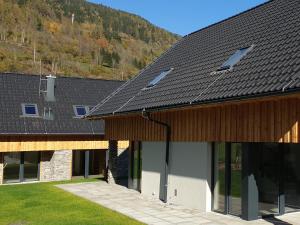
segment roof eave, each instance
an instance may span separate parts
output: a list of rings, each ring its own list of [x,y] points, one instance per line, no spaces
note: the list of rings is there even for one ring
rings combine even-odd
[[[95,115],[88,116],[87,119],[92,120],[97,120],[110,118],[118,116],[127,116],[127,115],[140,113],[144,110],[147,110],[149,112],[156,112],[169,110],[174,109],[180,109],[190,107],[201,106],[199,105],[221,104],[231,102],[243,101],[248,100],[252,100],[259,99],[265,97],[273,97],[286,96],[297,93],[300,93],[300,88],[295,88],[290,90],[271,92],[265,93],[261,93],[249,96],[240,96],[229,98],[218,99],[214,100],[202,101],[195,102],[191,104],[192,103],[185,103],[162,106],[144,109],[139,109],[127,111],[123,111],[114,113],[110,113]]]

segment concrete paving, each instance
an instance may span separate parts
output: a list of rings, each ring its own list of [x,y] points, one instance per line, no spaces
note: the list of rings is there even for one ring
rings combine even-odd
[[[212,212],[203,213],[197,210],[189,209],[183,207],[165,204],[158,200],[152,199],[144,196],[138,192],[126,188],[118,185],[110,185],[104,182],[92,182],[90,183],[70,184],[56,185],[60,188],[76,195],[123,214],[147,224],[158,225],[168,225],[172,224],[187,225],[197,225],[201,224],[210,225],[240,225],[244,224],[255,225],[268,225],[272,224],[279,225],[300,225],[300,213],[295,213],[287,214],[283,216],[277,217],[271,221],[259,220],[248,222],[249,221],[244,221],[237,217],[224,215]]]

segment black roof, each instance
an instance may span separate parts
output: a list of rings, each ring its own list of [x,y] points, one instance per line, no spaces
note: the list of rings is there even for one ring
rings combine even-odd
[[[72,134],[77,135],[82,134],[87,135],[104,133],[104,121],[90,121],[74,118],[74,114],[73,105],[78,105],[95,106],[99,99],[103,99],[116,88],[120,86],[123,82],[119,81],[88,79],[64,77],[57,77],[55,80],[55,102],[46,102],[43,95],[39,96],[39,85],[40,77],[36,75],[30,75],[7,73],[0,73],[0,94],[1,98],[0,105],[0,134],[4,135],[11,134]],[[48,120],[41,118],[34,118],[22,117],[22,103],[32,103],[38,106],[39,115],[43,115],[44,107],[50,107],[54,115],[54,120]],[[45,89],[46,81],[42,81],[42,89]]]
[[[223,101],[239,98],[246,98],[285,93],[299,90],[300,84],[300,0],[273,0],[188,35],[180,40],[160,57],[121,88],[118,92],[110,96],[109,100],[100,104],[91,112],[89,116],[101,116],[138,111],[143,109],[154,110],[164,108]],[[250,46],[254,47],[239,63],[234,66],[232,71],[215,73],[226,60],[238,50]],[[143,89],[152,80],[164,70],[174,68],[168,75],[155,86],[149,89]]]

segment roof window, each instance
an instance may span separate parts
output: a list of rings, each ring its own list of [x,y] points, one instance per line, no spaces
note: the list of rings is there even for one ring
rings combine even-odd
[[[73,109],[76,117],[79,118],[80,118],[84,116],[89,112],[89,108],[88,106],[80,105],[73,105]]]
[[[253,49],[253,45],[249,46],[251,47],[242,48],[238,50],[232,55],[231,55],[227,61],[223,63],[223,65],[216,71],[221,71],[228,70],[232,69],[234,65],[236,65],[247,53]]]
[[[161,72],[161,73],[148,83],[148,84],[144,89],[152,88],[153,87],[168,75],[173,69],[172,67],[171,69],[165,70]]]
[[[23,116],[28,117],[37,117],[39,116],[38,111],[37,104],[32,104],[24,103],[20,105],[22,106],[22,112]]]

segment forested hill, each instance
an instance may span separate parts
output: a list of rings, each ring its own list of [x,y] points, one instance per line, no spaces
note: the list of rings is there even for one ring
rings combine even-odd
[[[64,75],[102,78],[111,79],[126,79],[134,75],[141,69],[177,41],[180,37],[155,26],[139,16],[117,10],[101,5],[90,3],[84,0],[0,0],[0,72],[10,72],[33,73],[38,74],[41,67],[44,74],[53,73]]]

